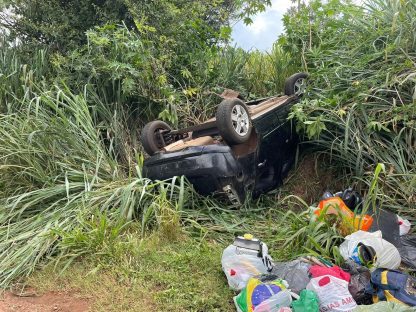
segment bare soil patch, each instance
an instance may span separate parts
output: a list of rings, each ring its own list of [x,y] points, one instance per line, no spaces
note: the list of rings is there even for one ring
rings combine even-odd
[[[88,299],[77,297],[76,293],[70,293],[50,291],[44,294],[38,295],[34,294],[27,296],[20,296],[10,292],[4,292],[0,300],[0,312],[13,312],[17,311],[22,312],[84,312],[89,311],[90,303]]]

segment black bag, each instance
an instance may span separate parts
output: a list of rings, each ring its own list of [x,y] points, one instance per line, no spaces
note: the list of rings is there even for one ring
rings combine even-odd
[[[413,269],[416,269],[416,234],[408,234],[400,237],[401,242],[401,246],[398,249],[403,263]]]
[[[366,292],[366,289],[370,283],[371,274],[368,268],[357,264],[353,260],[348,260],[341,266],[344,271],[350,273],[351,277],[348,288],[353,298],[358,305],[368,305],[373,303],[372,296]]]

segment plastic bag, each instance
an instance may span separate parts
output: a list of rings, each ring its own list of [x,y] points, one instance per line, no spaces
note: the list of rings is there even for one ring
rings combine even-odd
[[[314,265],[309,269],[309,273],[313,276],[311,277],[318,277],[326,275],[330,275],[344,280],[349,283],[351,277],[350,274],[342,270],[340,267],[336,266],[328,267],[323,267],[318,265]]]
[[[366,305],[374,303],[373,302],[372,296],[366,292],[366,288],[370,281],[371,275],[369,269],[363,266],[358,265],[352,260],[348,260],[341,266],[346,272],[350,273],[351,277],[348,288],[350,292],[357,304],[362,304]]]
[[[319,301],[321,311],[330,312],[347,312],[352,311],[357,305],[353,298],[348,289],[348,282],[330,275],[326,275],[321,277],[316,278],[312,278],[308,285],[307,284],[307,289],[313,291],[317,294]]]
[[[410,224],[409,220],[403,218],[397,215],[399,227],[399,232],[401,237],[402,236],[408,234],[411,228],[411,222]]]
[[[361,230],[368,231],[371,227],[373,223],[373,217],[370,215],[357,215],[352,211],[349,208],[340,197],[335,196],[323,200],[319,203],[318,207],[314,212],[315,215],[318,216],[324,215],[326,219],[331,215],[336,216],[336,220],[337,228],[341,235],[345,236],[357,230]]]
[[[383,239],[391,243],[398,248],[400,243],[400,230],[399,225],[398,218],[396,214],[390,211],[382,209],[378,207],[375,208],[371,207],[370,209],[372,210],[374,221],[371,228],[370,228],[369,232],[381,231]]]
[[[380,302],[375,304],[369,305],[358,306],[354,311],[355,312],[407,312],[414,312],[415,310],[416,309],[407,306],[400,303],[386,302]]]
[[[408,266],[414,269],[416,269],[416,235],[414,234],[408,234],[400,237],[401,245],[399,249],[400,255],[402,259],[402,262],[406,264]]]
[[[314,291],[303,289],[300,293],[300,298],[292,303],[292,307],[294,312],[319,312],[319,301],[317,296]]]
[[[298,294],[304,289],[305,289],[310,280],[309,273],[309,269],[311,265],[300,260],[294,260],[294,261],[282,263],[275,263],[273,268],[272,273],[285,280],[289,283],[292,292]]]
[[[234,290],[240,290],[244,288],[250,278],[256,276],[270,272],[272,268],[272,260],[268,253],[267,245],[261,242],[259,244],[261,251],[261,257],[259,253],[253,249],[246,248],[236,245],[235,246],[237,240],[244,240],[241,238],[237,238],[233,245],[228,246],[223,253],[221,262],[223,270],[227,278],[230,288]],[[252,240],[254,243],[255,239],[249,239],[248,241]]]
[[[254,278],[250,278],[245,288],[238,295],[233,298],[238,312],[278,312],[283,307],[290,307],[292,300],[290,292],[287,288],[288,286],[287,282],[272,274],[268,275],[262,275]]]
[[[383,239],[381,231],[377,231],[373,233],[362,231],[358,231],[354,233],[345,237],[345,241],[340,245],[339,249],[342,256],[345,260],[352,259],[357,263],[362,265],[359,257],[353,256],[357,254],[357,249],[360,243],[364,245],[373,248],[376,254],[375,263],[372,265],[377,268],[397,269],[401,262],[401,258],[398,249],[392,244]]]
[[[280,311],[283,307],[287,307],[286,308],[290,306],[292,302],[292,298],[290,293],[288,290],[284,290],[272,296],[266,300],[264,301],[254,308],[253,312],[269,312]]]

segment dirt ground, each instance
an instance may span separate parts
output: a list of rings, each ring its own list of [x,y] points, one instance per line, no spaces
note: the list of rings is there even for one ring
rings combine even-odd
[[[21,296],[19,296],[10,292],[6,292],[1,295],[0,302],[0,312],[77,312],[84,312],[89,311],[90,303],[88,299],[80,298],[74,293],[53,292],[49,292],[39,295],[34,293]]]
[[[329,167],[328,162],[323,156],[317,157],[311,154],[305,156],[299,163],[295,170],[292,170],[282,187],[282,189],[286,195],[294,195],[303,199],[306,203],[310,205],[317,202],[325,191],[329,191],[334,192],[342,190],[349,186],[348,181],[337,176],[333,168]]]

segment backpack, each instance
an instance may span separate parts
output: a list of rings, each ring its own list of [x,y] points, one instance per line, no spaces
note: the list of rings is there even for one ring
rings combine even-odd
[[[388,270],[379,268],[372,273],[370,283],[367,292],[373,295],[373,302],[385,301],[398,302],[411,306],[416,306],[416,278],[410,276],[399,271],[393,270]]]

